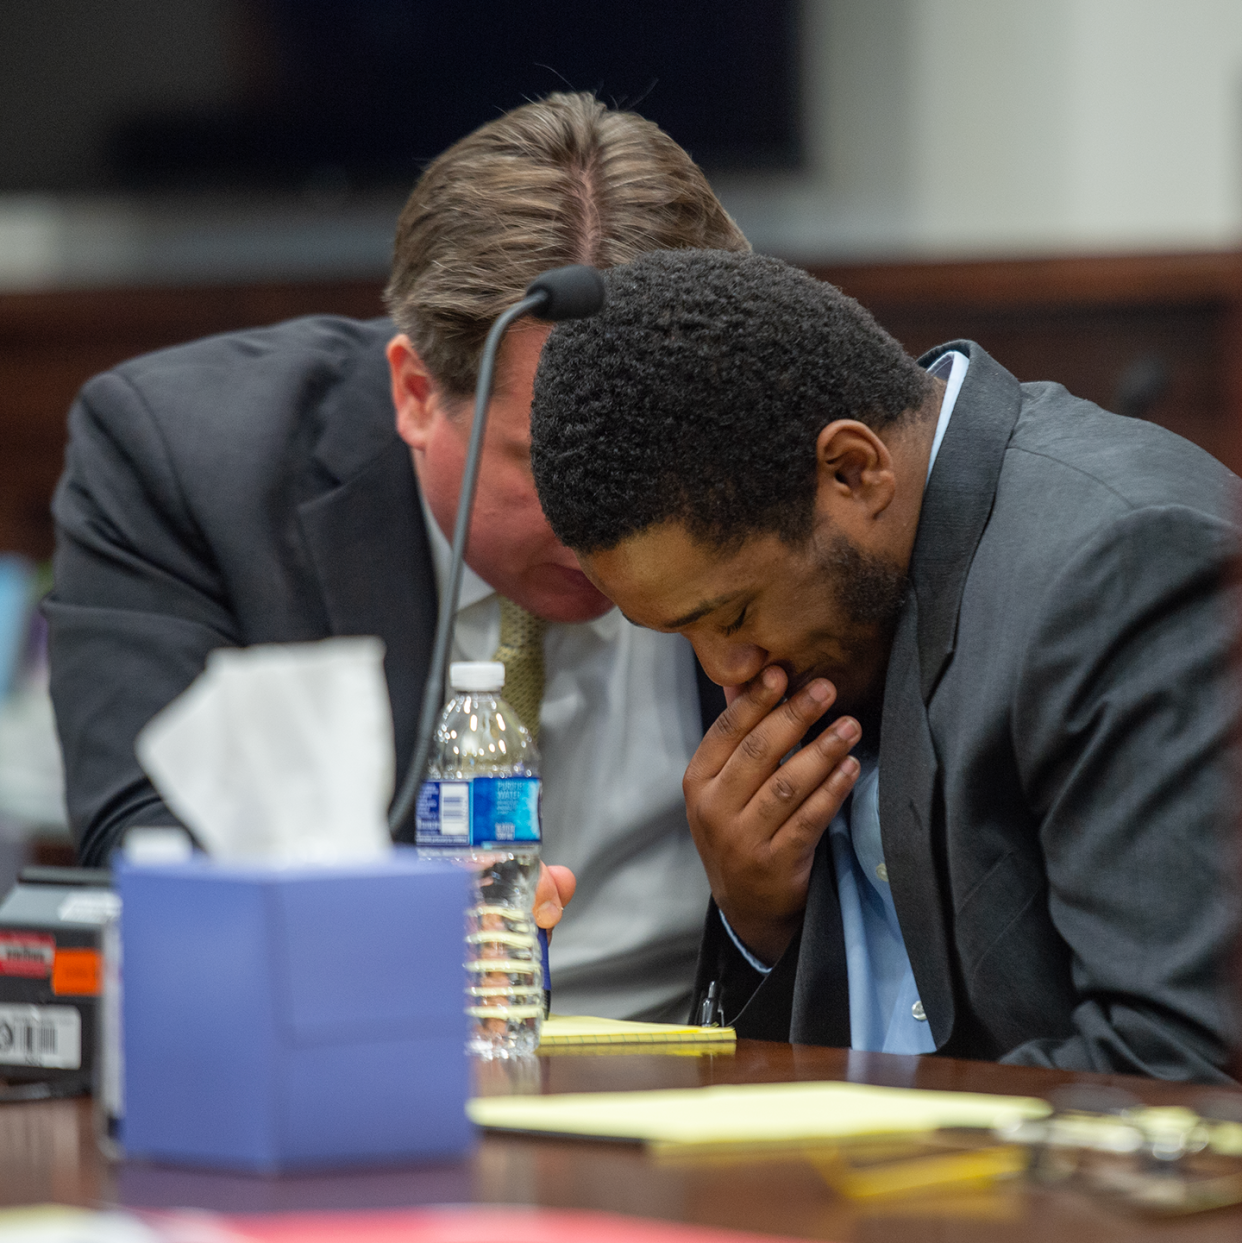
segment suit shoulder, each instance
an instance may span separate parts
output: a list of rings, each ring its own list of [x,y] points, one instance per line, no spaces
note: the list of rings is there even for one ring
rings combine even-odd
[[[341,361],[379,349],[396,331],[390,320],[384,318],[363,321],[334,315],[310,315],[270,325],[215,334],[141,355],[118,365],[113,371],[135,384],[170,373],[223,369],[233,372],[247,368],[312,366],[324,360]]]
[[[175,456],[187,455],[202,466],[225,454],[244,469],[247,459],[280,453],[295,441],[309,451],[330,425],[347,421],[354,453],[362,460],[387,446],[395,434],[384,345],[394,331],[388,320],[364,321],[316,315],[258,329],[221,334],[138,357],[92,379],[82,390],[78,410],[71,418],[71,432],[87,420],[115,438],[147,437],[154,428]]]
[[[1184,507],[1232,523],[1241,510],[1242,482],[1212,455],[1182,437],[1145,420],[1115,415],[1088,401],[1074,397],[1058,383],[1022,384],[1022,405],[1006,457],[1004,473],[1038,476],[1052,496],[1075,497],[1085,516],[1108,509],[1120,513],[1130,509],[1173,506]]]
[[[56,512],[61,528],[80,527],[111,497],[125,495],[135,513],[152,504],[193,530],[219,542],[235,531],[263,532],[278,529],[287,547],[296,543],[295,514],[299,506],[358,474],[381,456],[405,449],[396,433],[384,345],[391,325],[317,317],[252,331],[226,334],[138,358],[96,378],[85,388],[70,413],[66,467],[57,493]]]

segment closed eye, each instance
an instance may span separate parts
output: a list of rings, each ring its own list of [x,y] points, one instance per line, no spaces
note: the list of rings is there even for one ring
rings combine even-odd
[[[741,628],[746,618],[748,606],[744,606],[734,621],[723,628],[724,635],[732,635],[738,632]]]

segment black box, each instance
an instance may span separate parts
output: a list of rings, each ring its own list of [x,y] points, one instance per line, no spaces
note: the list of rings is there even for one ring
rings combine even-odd
[[[100,941],[101,927],[119,908],[119,900],[111,889],[107,870],[32,867],[22,870],[19,881],[0,904],[0,1079],[16,1082],[46,1082],[61,1096],[90,1091],[95,1057],[97,1008],[101,978]]]

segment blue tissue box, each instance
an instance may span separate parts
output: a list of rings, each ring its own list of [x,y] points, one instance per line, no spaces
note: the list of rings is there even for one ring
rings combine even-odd
[[[213,863],[201,857],[173,865],[136,865],[118,861],[114,877],[122,900],[123,1015],[125,1060],[123,1143],[128,1157],[260,1171],[454,1157],[469,1149],[473,1136],[464,1109],[470,1087],[464,1009],[464,922],[469,880],[465,869],[418,860],[400,849],[389,862],[328,868],[275,869]]]

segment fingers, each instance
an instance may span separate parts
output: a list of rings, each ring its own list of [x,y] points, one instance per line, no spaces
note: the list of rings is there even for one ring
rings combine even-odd
[[[534,904],[535,923],[542,928],[549,929],[555,926],[562,918],[564,906],[570,901],[576,888],[576,878],[569,868],[561,866],[548,866],[541,863]]]
[[[548,865],[547,870],[555,882],[562,907],[567,906],[572,899],[576,890],[576,877],[570,868],[560,865]]]
[[[836,688],[824,678],[815,679],[781,702],[789,680],[782,669],[771,666],[735,694],[698,749],[684,780],[688,821],[717,902],[739,934],[768,961],[775,961],[801,918],[815,847],[857,781],[861,765],[848,753],[862,736],[857,720],[844,715],[793,755],[789,755],[836,700]]]
[[[846,757],[860,736],[860,730],[853,718],[845,717],[840,719],[777,769],[761,786],[748,805],[747,814],[752,815],[771,832],[775,832],[810,795],[825,782]]]
[[[805,798],[794,813],[788,817],[770,840],[774,854],[791,856],[800,859],[813,851],[823,833],[841,808],[854,786],[860,771],[859,761],[852,756],[846,756],[833,769],[826,779]]]
[[[739,744],[778,702],[787,682],[784,671],[776,667],[768,667],[756,678],[742,688],[728,688],[735,693],[725,710],[712,725],[696,752],[687,771],[687,778],[693,774],[700,780],[710,780],[718,774]]]
[[[783,703],[776,706],[750,728],[720,769],[717,784],[721,795],[737,804],[748,802],[779,769],[783,757],[796,747],[814,723],[831,707],[836,695],[835,688],[826,679],[815,679]],[[815,767],[817,771],[810,780],[816,785],[826,777],[829,770],[849,749],[847,745],[830,765],[810,763],[814,758],[823,754],[812,748],[793,773]]]
[[[686,774],[688,783],[696,784],[716,778],[731,764],[733,781],[751,780],[751,794],[835,698],[835,688],[826,679],[816,679],[783,704],[779,702],[789,682],[783,669],[770,665],[744,687],[726,688],[727,707],[708,732],[692,760]]]

